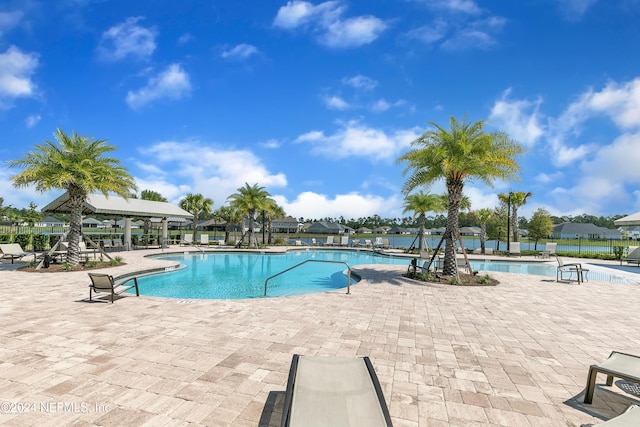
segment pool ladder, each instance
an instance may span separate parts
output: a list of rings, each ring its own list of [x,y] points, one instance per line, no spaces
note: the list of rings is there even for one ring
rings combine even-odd
[[[276,277],[281,275],[298,267],[309,262],[330,263],[340,264],[344,264],[347,268],[347,294],[351,294],[350,293],[351,267],[346,262],[342,261],[320,260],[308,259],[282,271],[278,273],[267,278],[264,283],[264,297],[268,296],[267,295],[267,288],[269,280]]]

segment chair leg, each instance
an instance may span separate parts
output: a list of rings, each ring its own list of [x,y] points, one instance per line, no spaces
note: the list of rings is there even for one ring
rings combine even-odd
[[[591,404],[592,402],[595,389],[595,384],[597,376],[597,371],[592,367],[590,367],[589,370],[587,382],[584,399],[584,403]]]
[[[606,385],[608,386],[612,386],[613,384],[613,382],[614,376],[610,375],[607,375]]]

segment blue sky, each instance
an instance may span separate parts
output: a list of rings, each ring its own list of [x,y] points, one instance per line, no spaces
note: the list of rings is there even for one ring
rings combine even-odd
[[[497,182],[492,189],[472,180],[464,187],[474,209],[497,206],[497,194],[511,190],[534,193],[520,213],[527,217],[540,206],[557,215],[626,215],[640,210],[640,65],[640,0],[355,0],[316,2],[276,0],[236,1],[4,0],[0,5],[0,193],[6,204],[26,208],[31,200],[41,208],[60,194],[12,189],[5,160],[21,158],[36,145],[52,138],[55,128],[108,140],[141,189],[156,190],[174,203],[190,191],[212,198],[216,209],[244,183],[263,185],[290,215],[303,218],[403,216],[403,168],[395,161],[432,121],[448,127],[449,117],[487,120],[488,129],[501,129],[529,149],[519,160],[522,170],[519,182]],[[435,193],[445,192],[442,182],[429,189]]]

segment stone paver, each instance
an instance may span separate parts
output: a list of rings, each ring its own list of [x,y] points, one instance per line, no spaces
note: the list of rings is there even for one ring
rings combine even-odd
[[[369,356],[375,365],[395,426],[577,426],[607,420],[640,399],[626,388],[604,386],[604,377],[599,378],[593,406],[580,403],[589,364],[604,360],[612,350],[640,354],[639,285],[590,281],[583,284],[555,282],[552,278],[517,274],[489,273],[502,282],[496,287],[458,287],[413,282],[401,276],[405,266],[360,266],[354,269],[364,278],[347,296],[342,290],[288,298],[237,300],[186,300],[125,296],[112,304],[88,302],[87,273],[24,273],[3,263],[0,267],[0,285],[4,290],[0,311],[0,424],[27,426],[56,425],[159,425],[264,426],[279,425],[283,398],[292,354],[339,356]],[[143,257],[155,251],[120,252],[126,264],[107,270],[114,275],[173,264]]]

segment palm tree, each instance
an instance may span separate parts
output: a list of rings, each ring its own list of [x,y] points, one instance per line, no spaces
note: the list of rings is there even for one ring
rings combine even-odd
[[[450,132],[433,122],[428,123],[436,129],[429,130],[412,142],[412,146],[417,147],[398,158],[398,162],[407,161],[408,165],[403,173],[413,170],[402,188],[406,195],[419,186],[429,186],[444,178],[448,195],[447,219],[444,269],[444,274],[457,275],[455,240],[459,239],[459,212],[465,182],[475,178],[481,180],[492,187],[494,179],[506,179],[515,178],[520,168],[514,158],[525,150],[503,132],[485,132],[483,119],[470,124],[466,119],[459,123],[452,115],[450,119]]]
[[[168,200],[159,193],[155,191],[146,189],[141,191],[140,199],[144,200],[162,202],[167,202]],[[149,234],[149,230],[151,226],[151,218],[144,218],[144,227],[143,232],[145,235]]]
[[[445,210],[446,204],[443,203],[441,196],[431,194],[420,191],[416,193],[406,195],[403,213],[414,212],[414,218],[418,215],[419,225],[419,242],[418,247],[419,253],[422,253],[426,218],[426,213],[432,211],[436,212]]]
[[[485,255],[485,246],[487,231],[487,225],[491,219],[493,214],[493,211],[487,208],[476,210],[475,215],[477,220],[481,227],[480,239],[481,253]]]
[[[223,206],[214,212],[214,217],[218,220],[225,221],[225,242],[229,241],[231,229],[233,224],[242,224],[242,216],[239,210],[232,206]]]
[[[76,265],[80,262],[80,243],[82,228],[82,211],[84,202],[90,193],[98,191],[108,197],[109,193],[114,193],[128,199],[131,192],[137,190],[134,180],[118,160],[110,157],[102,157],[106,153],[113,151],[117,148],[106,144],[107,140],[97,140],[92,137],[83,137],[74,132],[69,137],[59,127],[54,134],[57,143],[49,141],[39,145],[22,159],[9,161],[10,168],[23,168],[21,172],[11,177],[14,187],[21,188],[34,185],[37,191],[46,192],[55,189],[66,190],[69,199],[68,204],[70,212],[70,228],[68,236],[68,248],[67,259],[69,264]]]
[[[231,205],[239,210],[243,214],[247,216],[249,221],[249,240],[248,247],[257,247],[258,245],[254,235],[254,225],[256,213],[259,211],[267,209],[272,200],[269,193],[262,187],[257,184],[257,183],[252,186],[245,182],[245,186],[239,188],[237,193],[230,195],[227,200],[229,200]]]
[[[272,199],[270,199],[272,203],[269,203],[269,208],[265,209],[267,226],[268,235],[268,239],[267,241],[270,246],[272,243],[272,223],[275,218],[283,218],[286,214],[284,208],[279,205]]]
[[[188,193],[184,198],[180,200],[179,205],[181,208],[189,212],[193,215],[193,221],[194,241],[197,241],[197,234],[198,218],[201,213],[210,214],[214,202],[211,198],[206,198],[200,193],[196,194]]]
[[[527,199],[533,195],[531,192],[523,193],[525,192],[511,192],[509,193],[502,193],[498,195],[499,198],[503,203],[508,204],[510,201],[511,211],[511,219],[512,237],[512,241],[518,242],[519,238],[519,226],[518,221],[517,212],[519,208],[526,204]]]

